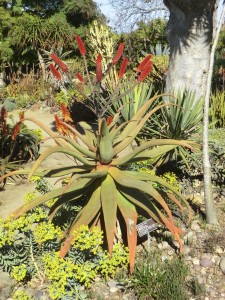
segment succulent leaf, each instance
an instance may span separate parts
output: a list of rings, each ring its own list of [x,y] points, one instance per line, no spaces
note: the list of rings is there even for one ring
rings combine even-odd
[[[109,252],[111,254],[113,249],[113,245],[115,234],[116,223],[117,217],[117,206],[116,187],[114,181],[110,175],[107,175],[107,176],[103,181],[101,185],[101,201],[103,214],[107,239]]]
[[[112,141],[110,137],[109,130],[107,126],[107,123],[105,119],[103,119],[100,125],[100,131],[99,148],[100,160],[102,164],[107,164],[111,162],[113,158],[113,148]]]

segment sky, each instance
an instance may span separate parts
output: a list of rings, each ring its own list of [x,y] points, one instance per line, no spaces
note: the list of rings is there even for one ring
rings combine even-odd
[[[99,6],[99,7],[104,15],[106,16],[109,21],[108,25],[109,24],[113,29],[115,25],[114,20],[116,16],[116,12],[114,8],[111,6],[110,1],[111,0],[95,0],[95,1]],[[220,0],[218,12],[218,19],[221,14],[223,3],[224,0]]]

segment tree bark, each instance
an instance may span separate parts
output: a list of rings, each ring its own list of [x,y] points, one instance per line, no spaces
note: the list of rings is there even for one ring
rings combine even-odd
[[[179,89],[183,90],[186,88],[196,92],[196,99],[205,96],[206,90],[207,78],[209,69],[210,49],[213,36],[213,31],[216,19],[215,16],[218,4],[218,0],[209,0],[205,1],[199,0],[164,0],[164,3],[170,11],[170,15],[167,30],[167,36],[170,47],[170,61],[166,85],[166,90],[175,92]]]

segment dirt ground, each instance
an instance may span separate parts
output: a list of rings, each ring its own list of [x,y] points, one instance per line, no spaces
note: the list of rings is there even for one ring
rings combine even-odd
[[[21,180],[15,184],[10,183],[6,184],[4,191],[0,191],[0,218],[4,219],[12,213],[19,207],[24,203],[24,195],[29,192],[34,190],[35,184],[30,182],[26,182],[25,180]],[[25,112],[25,117],[32,117],[37,119],[50,127],[52,127],[54,120],[54,115],[48,110],[37,109],[33,111],[29,110]],[[70,164],[72,162],[63,154],[55,154],[50,156],[47,160],[43,162],[42,166],[45,168],[59,167],[66,164]],[[40,145],[40,153],[42,153],[45,149],[51,145],[54,145],[54,141],[48,140]],[[37,125],[29,121],[25,121],[25,123],[30,129],[34,129],[39,128]],[[15,120],[18,120],[19,109],[8,114],[12,115]],[[35,162],[30,162],[24,167],[28,168]],[[42,129],[44,138],[48,136]],[[49,181],[53,185],[55,181]]]

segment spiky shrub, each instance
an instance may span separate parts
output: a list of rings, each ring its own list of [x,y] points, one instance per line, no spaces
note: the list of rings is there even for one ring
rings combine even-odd
[[[194,139],[194,135],[200,132],[202,124],[201,122],[203,117],[203,98],[201,98],[196,101],[195,94],[189,90],[185,90],[184,92],[178,91],[176,96],[172,97],[168,100],[168,97],[165,97],[165,101],[170,101],[171,105],[163,107],[159,114],[157,114],[152,118],[148,122],[144,129],[144,134],[145,138],[162,138],[192,140]],[[165,157],[164,156],[164,161],[172,160],[176,160],[182,158],[185,163],[187,163],[186,159],[189,155],[189,151],[184,147],[178,147],[167,153]]]
[[[109,252],[111,255],[118,224],[126,224],[126,238],[129,249],[131,272],[134,266],[137,237],[136,225],[138,214],[137,210],[141,210],[157,222],[167,227],[178,241],[182,249],[182,243],[180,237],[181,230],[175,225],[175,221],[167,204],[160,191],[162,186],[174,193],[168,195],[183,213],[185,207],[189,208],[188,204],[178,191],[171,186],[164,180],[154,175],[137,172],[127,171],[125,167],[131,163],[156,158],[179,146],[192,148],[192,143],[181,140],[165,139],[154,139],[143,143],[130,153],[127,150],[149,118],[158,110],[166,104],[156,106],[149,110],[149,108],[158,96],[151,98],[136,112],[129,122],[117,125],[118,114],[107,122],[99,110],[96,93],[96,88],[101,88],[101,80],[104,76],[101,67],[101,60],[98,55],[96,67],[96,86],[93,90],[92,97],[98,119],[96,129],[92,129],[88,124],[80,123],[85,134],[81,134],[76,128],[57,118],[57,128],[68,135],[57,135],[37,120],[26,118],[38,124],[54,138],[57,144],[44,151],[30,170],[23,170],[19,173],[28,173],[28,180],[36,173],[44,177],[56,177],[69,176],[70,180],[67,185],[56,189],[37,198],[15,211],[14,219],[51,199],[58,197],[58,199],[51,208],[49,214],[49,219],[52,220],[63,205],[68,202],[81,203],[82,208],[69,224],[65,234],[65,239],[60,251],[60,256],[64,257],[69,250],[73,241],[75,230],[81,225],[88,225],[92,227],[98,223],[104,230],[107,241]],[[45,171],[38,170],[42,162],[52,154],[57,152],[66,154],[77,162],[72,165]],[[151,69],[150,55],[141,62],[138,68],[139,75],[137,80],[137,84],[145,79]],[[77,37],[78,45],[85,60],[86,50],[81,39]],[[67,69],[64,63],[57,59],[58,64],[65,72]],[[52,68],[55,75],[61,80],[59,72]],[[4,176],[0,179],[20,172],[15,171]],[[123,53],[116,53],[117,61]],[[157,183],[157,189],[153,187],[153,182]],[[63,112],[68,117],[68,110]],[[75,141],[71,135],[76,135]]]

